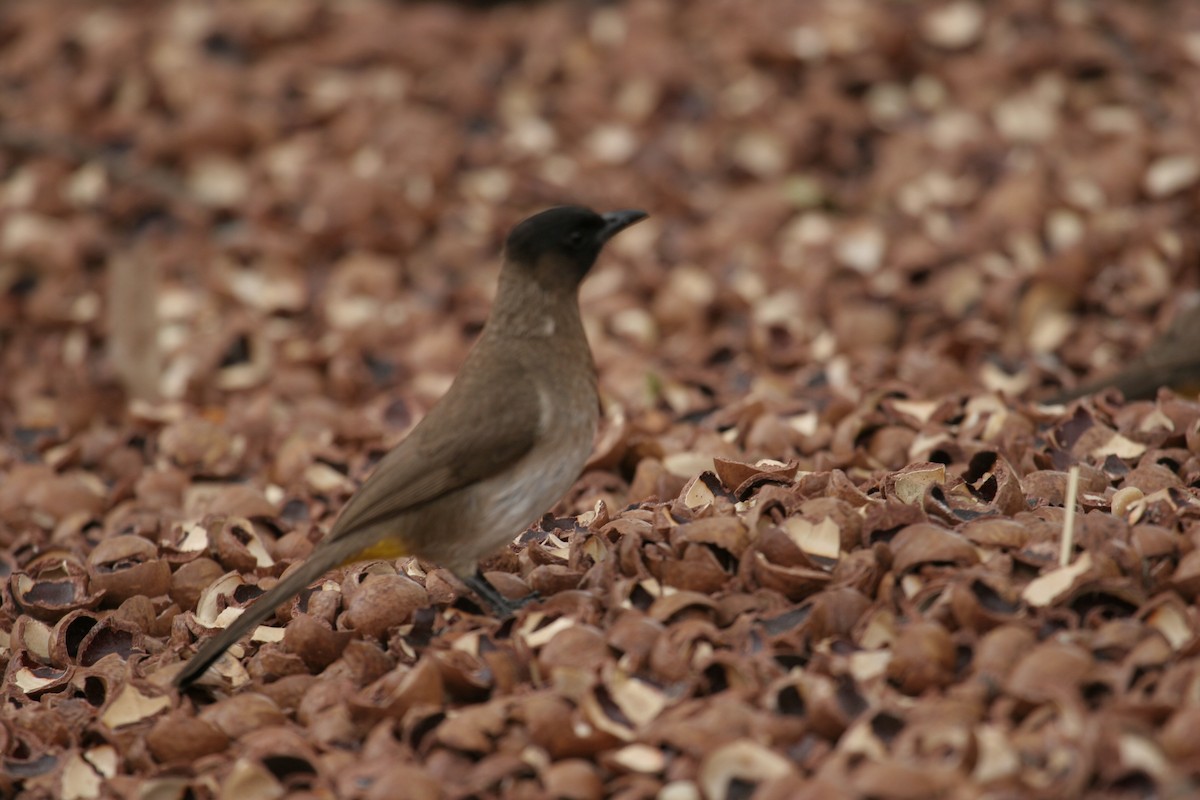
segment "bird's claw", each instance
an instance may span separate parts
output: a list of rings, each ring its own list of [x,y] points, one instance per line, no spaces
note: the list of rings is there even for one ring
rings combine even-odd
[[[534,592],[524,597],[516,599],[511,599],[504,596],[479,573],[476,573],[464,578],[464,582],[473,593],[501,619],[505,619],[514,616],[519,609],[530,603],[541,599],[540,595]]]

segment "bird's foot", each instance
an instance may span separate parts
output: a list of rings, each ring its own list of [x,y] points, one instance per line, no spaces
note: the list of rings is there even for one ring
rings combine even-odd
[[[509,599],[504,596],[479,573],[477,572],[464,578],[464,582],[473,593],[501,619],[505,619],[514,616],[517,611],[527,604],[541,599],[539,595],[535,592],[519,599]]]

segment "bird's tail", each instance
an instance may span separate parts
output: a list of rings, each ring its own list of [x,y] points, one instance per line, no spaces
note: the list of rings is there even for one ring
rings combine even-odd
[[[306,560],[248,607],[226,628],[205,642],[174,679],[175,686],[185,687],[197,678],[233,644],[267,618],[280,606],[330,569],[349,560],[346,556],[354,554],[354,544],[346,539],[332,539],[321,543]]]

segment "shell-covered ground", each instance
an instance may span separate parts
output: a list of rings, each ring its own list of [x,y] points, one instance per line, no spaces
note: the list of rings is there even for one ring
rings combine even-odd
[[[896,0],[470,3],[289,0],[89,3],[9,0],[0,9],[0,605],[0,793],[29,798],[750,798],[1192,797],[1200,788],[1200,410],[1193,381],[1197,339],[1163,332],[1193,312],[1200,250],[1200,6],[1188,0]],[[374,561],[332,572],[182,695],[170,681],[195,644],[310,551],[359,482],[445,391],[488,313],[505,232],[525,215],[562,202],[650,211],[652,218],[614,240],[583,287],[582,304],[604,399],[604,421],[589,468],[561,504],[483,569],[505,595],[540,594],[511,620],[496,620],[436,563]],[[1106,390],[1057,404],[1056,393],[1139,364],[1169,363],[1144,392]]]

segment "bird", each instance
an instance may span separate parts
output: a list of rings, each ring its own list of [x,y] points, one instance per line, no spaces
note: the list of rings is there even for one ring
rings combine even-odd
[[[499,550],[556,503],[578,478],[591,451],[599,416],[597,376],[580,314],[578,289],[610,238],[649,215],[641,210],[629,209],[600,214],[581,206],[556,206],[517,223],[507,237],[495,300],[481,333],[447,392],[396,447],[389,451],[345,505],[327,535],[302,562],[240,614],[229,626],[203,643],[173,680],[179,688],[192,683],[236,641],[274,613],[277,608],[331,569],[360,561],[414,556],[438,564],[456,574],[498,614],[510,616],[515,607],[478,574],[477,561]]]
[[[1153,399],[1160,387],[1167,386],[1181,394],[1194,395],[1200,390],[1200,292],[1190,292],[1183,295],[1175,316],[1165,331],[1148,345],[1140,355],[1115,373],[1069,389],[1061,390],[1048,396],[1043,402],[1059,404],[1114,388],[1118,389],[1126,400]]]

